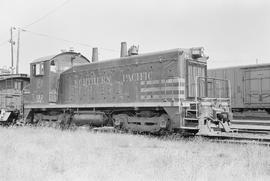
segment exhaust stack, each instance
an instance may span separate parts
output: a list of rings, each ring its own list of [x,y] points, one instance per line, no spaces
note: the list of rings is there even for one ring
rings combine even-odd
[[[92,62],[97,62],[98,60],[98,48],[96,47],[92,49]]]
[[[126,57],[127,55],[127,43],[125,42],[121,42],[121,52],[120,57]]]

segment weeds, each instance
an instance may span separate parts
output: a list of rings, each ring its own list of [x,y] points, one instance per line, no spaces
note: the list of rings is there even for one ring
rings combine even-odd
[[[186,140],[178,137],[173,139],[148,138],[144,136],[107,133],[91,133],[82,130],[76,131],[62,131],[49,128],[32,128],[23,127],[19,128],[0,128],[0,180],[8,180],[12,181],[17,180],[23,181],[34,180],[110,180],[238,180],[270,180],[270,148],[265,146],[212,143],[199,139],[192,139]]]

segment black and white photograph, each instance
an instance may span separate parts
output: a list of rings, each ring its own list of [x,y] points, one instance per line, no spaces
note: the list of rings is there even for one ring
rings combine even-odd
[[[0,181],[266,181],[270,180],[270,0],[264,0],[26,0],[0,0]]]

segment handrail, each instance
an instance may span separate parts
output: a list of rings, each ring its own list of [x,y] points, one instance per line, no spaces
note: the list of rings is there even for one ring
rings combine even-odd
[[[196,76],[195,85],[195,101],[196,117],[198,117],[198,105],[197,105],[199,97],[198,96],[198,88],[199,82],[198,84],[199,78],[205,78],[214,80],[227,81],[228,85],[228,90],[225,90],[228,92],[227,96],[229,97],[225,98],[219,97],[220,98],[215,97],[213,98],[209,97],[205,97],[201,99],[210,100],[225,100],[229,101],[229,105],[231,105],[231,89],[230,80],[226,79],[222,79],[213,77],[208,77]],[[207,85],[208,87],[208,84]],[[208,89],[207,90],[208,92]],[[231,110],[231,107],[230,108]]]

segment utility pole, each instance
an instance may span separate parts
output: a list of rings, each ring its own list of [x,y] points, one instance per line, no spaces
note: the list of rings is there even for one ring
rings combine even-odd
[[[17,47],[17,54],[16,69],[16,74],[19,74],[19,57],[20,43],[20,29],[19,27],[17,31],[18,31]]]
[[[11,38],[10,37],[11,49],[11,72],[13,75],[14,71],[14,67],[13,52],[13,46],[15,43],[13,40],[13,27],[10,28],[10,32]]]

